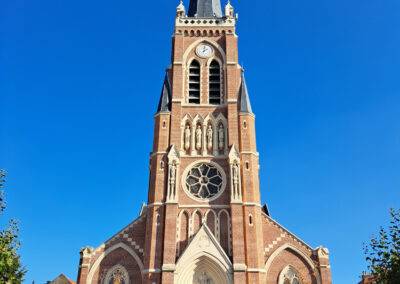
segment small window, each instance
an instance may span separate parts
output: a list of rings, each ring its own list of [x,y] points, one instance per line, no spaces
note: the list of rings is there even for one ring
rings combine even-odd
[[[249,163],[247,160],[245,163],[246,170],[249,170]]]
[[[220,66],[218,62],[214,60],[213,60],[210,65],[209,72],[209,103],[212,104],[221,104],[221,83]]]
[[[246,129],[247,129],[247,122],[245,119],[243,122],[243,128]]]
[[[252,215],[249,215],[249,225],[252,226],[253,226],[253,219]]]
[[[163,120],[162,123],[162,128],[165,129],[166,127],[166,120]]]
[[[200,65],[198,61],[194,60],[191,64],[189,68],[189,103],[198,104],[200,104],[200,69],[201,71]]]

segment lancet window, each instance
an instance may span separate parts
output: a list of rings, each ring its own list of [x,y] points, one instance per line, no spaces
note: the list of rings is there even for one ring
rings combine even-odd
[[[200,104],[200,80],[201,76],[200,73],[201,67],[199,62],[195,60],[190,64],[189,71],[189,103],[198,104]]]
[[[209,70],[209,103],[212,104],[221,104],[221,82],[220,67],[219,63],[215,60],[213,60],[210,65]]]

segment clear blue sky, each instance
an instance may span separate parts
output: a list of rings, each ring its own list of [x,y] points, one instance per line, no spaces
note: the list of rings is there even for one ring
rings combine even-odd
[[[96,247],[137,217],[141,205],[147,198],[149,153],[152,146],[153,122],[165,70],[170,62],[171,39],[177,1],[35,0],[0,0],[0,166],[9,172],[6,187],[9,213],[0,219],[2,224],[13,216],[21,221],[23,243],[21,248],[22,260],[29,272],[26,277],[28,283],[43,283],[63,273],[76,280],[80,248],[87,245]],[[258,149],[260,153],[262,201],[268,203],[273,218],[314,247],[321,245],[329,248],[334,283],[345,284],[356,283],[366,266],[361,245],[384,224],[388,224],[389,206],[400,208],[400,0],[283,0],[233,0],[232,4],[239,14],[238,28],[240,56],[246,70],[246,78],[256,119]]]

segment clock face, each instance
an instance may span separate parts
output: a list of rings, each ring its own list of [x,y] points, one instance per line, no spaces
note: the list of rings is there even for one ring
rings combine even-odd
[[[206,58],[210,57],[213,53],[213,51],[212,47],[208,45],[202,44],[203,45],[199,45],[196,49],[196,53],[199,57]]]

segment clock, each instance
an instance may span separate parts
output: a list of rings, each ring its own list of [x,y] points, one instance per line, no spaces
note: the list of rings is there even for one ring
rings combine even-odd
[[[213,49],[212,47],[208,45],[202,44],[203,45],[199,45],[196,49],[196,53],[199,57],[203,58],[207,58],[211,56],[213,53]]]

